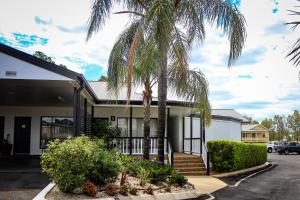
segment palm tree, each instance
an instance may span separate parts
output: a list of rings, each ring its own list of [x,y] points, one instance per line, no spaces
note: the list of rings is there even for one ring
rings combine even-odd
[[[159,56],[157,59],[159,69],[158,80],[158,155],[159,163],[163,164],[164,160],[164,141],[165,131],[167,90],[168,85],[167,76],[168,71],[167,66],[169,65],[176,69],[178,77],[187,77],[188,73],[188,56],[194,43],[203,41],[205,37],[205,29],[204,24],[205,20],[209,24],[220,28],[227,35],[230,42],[230,49],[228,63],[229,67],[240,56],[246,37],[245,20],[243,16],[236,7],[237,6],[229,4],[224,0],[154,0],[150,1],[140,0],[125,0],[121,1],[117,0],[113,1],[109,0],[94,0],[92,11],[89,21],[89,25],[87,39],[91,37],[93,33],[97,32],[102,25],[104,25],[106,20],[111,13],[113,4],[122,4],[125,10],[115,13],[118,14],[129,14],[133,20],[137,25],[136,31],[130,44],[127,67],[128,79],[128,97],[131,92],[131,86],[133,63],[137,48],[142,35],[153,39],[159,51]]]
[[[157,57],[159,57],[159,52],[156,44],[154,40],[150,38],[148,39],[141,35],[141,40],[136,49],[136,55],[133,60],[132,75],[132,84],[138,87],[143,87],[142,97],[143,95],[144,121],[144,133],[143,156],[144,159],[149,159],[150,135],[150,120],[151,114],[150,110],[152,99],[152,89],[157,82],[159,70],[158,65]],[[169,88],[173,90],[177,96],[183,98],[188,102],[195,104],[196,108],[206,112],[208,120],[210,119],[210,107],[208,99],[208,86],[204,76],[200,71],[188,70],[187,72],[187,76],[179,76],[177,69],[179,69],[169,65],[168,72],[169,70],[168,76]],[[119,91],[127,85],[128,81],[127,65],[129,57],[131,44],[134,39],[135,32],[138,25],[134,23],[122,33],[117,41],[114,45],[109,57],[108,68],[108,85],[107,89],[117,95],[118,95]]]

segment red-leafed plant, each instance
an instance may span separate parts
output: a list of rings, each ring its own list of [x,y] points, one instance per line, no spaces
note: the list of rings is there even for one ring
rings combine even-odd
[[[84,184],[84,193],[88,195],[88,196],[95,197],[96,197],[97,192],[97,188],[95,184],[90,181],[86,181]]]

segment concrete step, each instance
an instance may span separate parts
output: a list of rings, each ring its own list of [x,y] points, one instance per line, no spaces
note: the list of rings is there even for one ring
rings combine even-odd
[[[205,176],[206,175],[206,171],[204,172],[200,171],[202,172],[181,172],[182,175],[187,176]]]
[[[204,167],[187,167],[183,168],[175,168],[180,172],[206,172],[206,168]]]
[[[199,160],[198,161],[194,160],[190,161],[178,160],[175,161],[174,159],[173,164],[176,165],[188,165],[201,164],[205,164]]]
[[[193,163],[187,163],[177,162],[179,163],[175,163],[172,165],[176,168],[189,167],[205,167],[205,165],[206,164],[197,162]]]
[[[180,156],[182,157],[173,157],[174,162],[175,160],[178,161],[200,161],[203,159],[199,157],[184,157]]]

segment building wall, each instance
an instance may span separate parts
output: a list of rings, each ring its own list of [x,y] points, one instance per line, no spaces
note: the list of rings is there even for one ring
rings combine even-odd
[[[53,72],[47,70],[36,66],[18,59],[5,54],[0,52],[0,79],[20,79],[41,80],[71,80],[71,79]],[[6,76],[6,71],[15,72],[16,72],[16,76]]]
[[[209,127],[206,127],[206,141],[213,140],[230,140],[234,141],[241,142],[241,122],[233,121],[220,120],[216,119],[212,119],[211,123]]]
[[[55,116],[72,117],[73,115],[73,109],[70,107],[22,107],[4,106],[0,106],[0,116],[4,116],[5,118],[4,133],[5,138],[7,134],[10,134],[9,141],[9,142],[13,144],[14,138],[14,118],[17,117],[31,117],[31,128],[30,149],[30,154],[33,155],[37,155],[41,153],[42,151],[40,148],[40,124],[41,116]]]

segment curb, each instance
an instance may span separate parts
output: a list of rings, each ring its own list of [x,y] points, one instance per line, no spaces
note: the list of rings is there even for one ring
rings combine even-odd
[[[261,165],[245,169],[232,172],[224,173],[223,174],[211,175],[212,177],[219,178],[224,178],[234,176],[240,175],[254,171],[260,170],[268,167],[272,165],[272,163],[268,162],[265,163]]]
[[[45,196],[50,192],[55,185],[55,184],[56,183],[52,182],[50,183],[40,192],[32,199],[35,200],[45,200]]]
[[[172,200],[176,200],[191,199],[196,198],[200,195],[197,192],[193,191],[194,192],[189,192],[171,193],[167,193],[155,195],[151,195],[133,196],[124,196],[112,197],[96,198],[93,200],[166,200],[164,199]],[[40,192],[31,200],[45,200],[46,195],[51,191],[56,184],[53,182],[51,182]],[[86,200],[88,199],[83,199]]]

